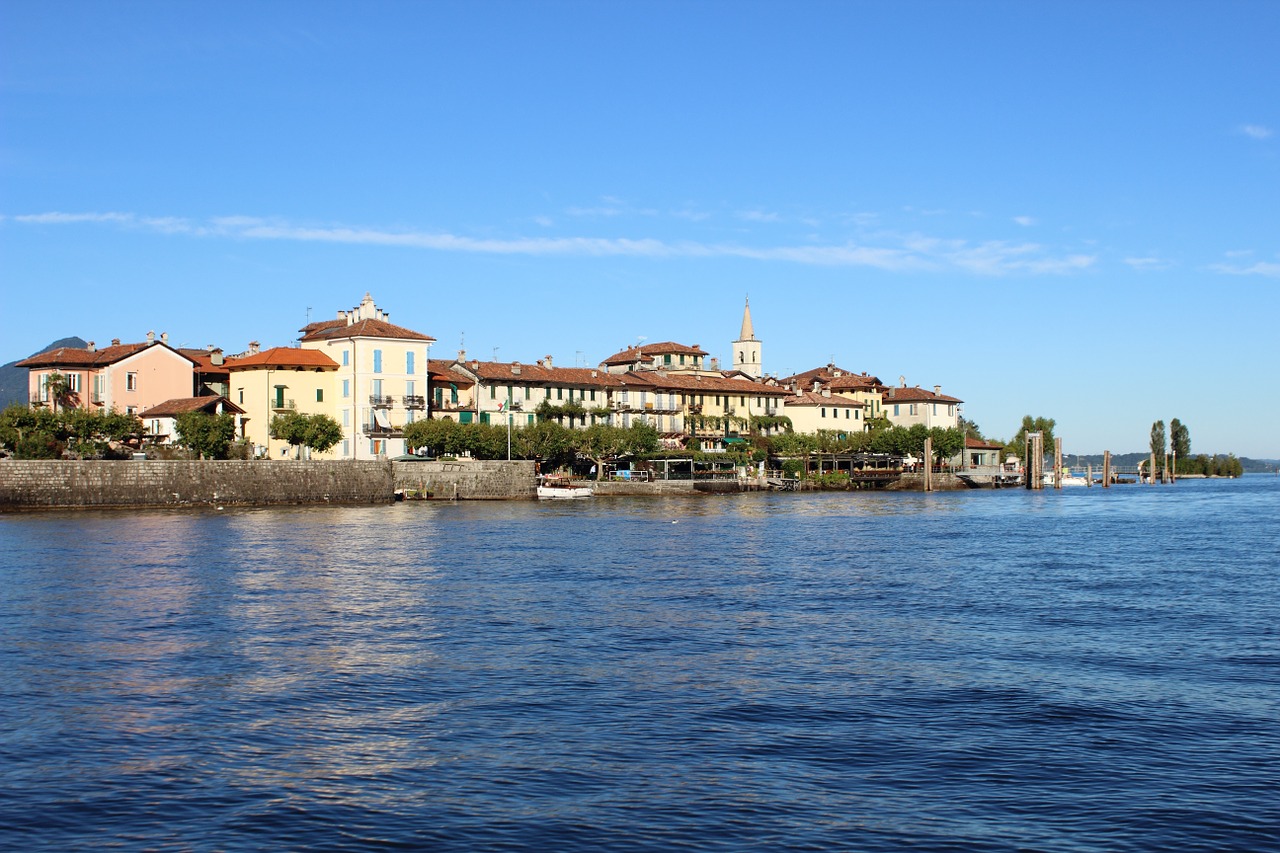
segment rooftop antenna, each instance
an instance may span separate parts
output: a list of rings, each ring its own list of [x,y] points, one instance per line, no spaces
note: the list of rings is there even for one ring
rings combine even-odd
[[[576,350],[575,365],[577,367],[581,367],[585,366],[584,354],[582,350]]]
[[[306,324],[309,325],[311,321],[310,319],[311,315],[312,307],[307,305],[306,310]]]
[[[497,355],[500,348],[499,346],[494,346],[492,351],[494,352],[492,357],[494,362],[498,361],[497,360]]]

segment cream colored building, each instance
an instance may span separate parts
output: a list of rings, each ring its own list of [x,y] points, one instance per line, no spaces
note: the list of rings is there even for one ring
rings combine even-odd
[[[839,394],[833,394],[828,388],[818,392],[799,390],[792,393],[784,399],[784,411],[792,423],[793,431],[797,433],[812,434],[825,430],[837,431],[845,434],[864,432],[864,403]]]
[[[954,428],[959,425],[961,399],[941,394],[940,386],[935,385],[932,392],[918,387],[907,387],[904,380],[901,386],[885,388],[882,393],[883,414],[894,425],[908,428],[916,424],[922,424],[927,427]]]
[[[335,416],[337,404],[335,393],[338,364],[322,352],[299,348],[277,347],[225,362],[229,374],[230,400],[243,410],[243,436],[253,444],[257,456],[273,459],[293,458],[299,449],[269,436],[272,417],[290,412]],[[334,448],[322,454],[312,454],[310,458],[341,458]]]
[[[398,456],[406,452],[402,428],[407,424],[427,417],[430,380],[429,351],[433,337],[390,323],[388,314],[377,307],[368,293],[359,305],[349,311],[339,311],[335,320],[312,323],[302,329],[301,347],[323,352],[339,366],[335,374],[335,416],[344,429],[344,438],[335,449],[336,459],[372,459]]]

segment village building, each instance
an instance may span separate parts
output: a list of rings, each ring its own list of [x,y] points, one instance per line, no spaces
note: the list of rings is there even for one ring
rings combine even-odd
[[[191,397],[194,392],[194,360],[168,346],[167,333],[158,338],[150,331],[145,342],[122,344],[119,339],[113,340],[110,346],[99,349],[90,341],[85,348],[62,347],[19,361],[16,366],[28,368],[29,393],[32,406],[68,405],[93,411],[108,412],[113,410],[134,415],[172,399]],[[69,393],[62,402],[52,399],[48,381],[54,373],[66,378]]]
[[[882,394],[884,416],[895,426],[910,427],[916,424],[922,424],[927,427],[954,428],[959,426],[961,399],[941,394],[940,386],[935,385],[932,392],[918,387],[908,387],[903,379],[901,386],[886,388]]]
[[[274,416],[294,412],[308,415],[321,414],[332,416],[336,410],[335,381],[339,365],[324,352],[296,347],[276,347],[260,352],[254,343],[248,353],[226,363],[231,389],[230,399],[241,408],[245,425],[242,434],[252,444],[255,456],[273,459],[290,458],[298,449],[270,435],[270,424]],[[316,458],[341,458],[332,449]]]
[[[799,433],[814,434],[820,431],[832,430],[844,433],[864,432],[864,403],[839,394],[833,394],[829,387],[817,391],[796,390],[784,398],[784,412],[791,422],[793,431]]]
[[[745,304],[743,316],[739,338],[732,343],[732,364],[731,369],[758,380],[764,377],[762,362],[762,343],[755,337],[748,299]]]
[[[300,347],[324,352],[339,366],[334,377],[337,419],[344,429],[344,438],[334,450],[335,458],[368,459],[392,457],[406,453],[402,427],[428,415],[429,351],[434,337],[390,323],[389,314],[378,308],[368,292],[359,305],[348,311],[339,311],[336,319],[311,323],[301,329]]]
[[[658,343],[632,346],[607,358],[600,363],[600,369],[615,374],[640,372],[648,370],[662,370],[679,373],[719,373],[719,366],[715,359],[708,360],[708,353],[695,344],[691,346],[667,341]]]
[[[245,427],[244,410],[222,395],[203,396],[171,399],[137,414],[143,424],[145,441],[159,445],[175,444],[178,439],[177,420],[180,415],[192,412],[200,412],[211,415],[233,414],[235,421],[235,435],[238,440],[245,437]]]

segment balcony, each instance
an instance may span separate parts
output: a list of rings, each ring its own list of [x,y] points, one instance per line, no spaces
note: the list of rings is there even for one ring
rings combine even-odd
[[[274,399],[272,402],[272,410],[276,412],[284,412],[296,410],[296,402],[292,399]]]
[[[369,399],[372,406],[376,408],[390,408],[394,406],[395,400],[394,396],[386,395],[371,395]]]
[[[402,405],[407,409],[425,409],[425,397],[419,396],[406,395],[402,397]]]
[[[472,408],[470,404],[451,400],[437,400],[433,405],[434,410],[438,412],[455,412],[469,410]]]

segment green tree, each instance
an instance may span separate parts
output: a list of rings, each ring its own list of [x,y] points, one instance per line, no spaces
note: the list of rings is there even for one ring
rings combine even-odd
[[[1191,443],[1188,429],[1177,417],[1170,422],[1170,440],[1172,451],[1179,461],[1191,457]]]
[[[1156,469],[1151,472],[1152,476],[1165,467],[1165,458],[1167,443],[1165,424],[1163,420],[1157,420],[1152,426],[1150,436],[1150,449],[1155,459]]]
[[[295,456],[301,456],[301,447],[306,447],[316,453],[323,453],[339,442],[343,436],[342,427],[330,416],[323,414],[308,415],[294,411],[290,411],[274,416],[269,426],[270,436],[275,439],[284,441],[295,448]]]
[[[406,443],[411,450],[426,449],[434,456],[457,456],[466,450],[466,438],[464,433],[468,425],[464,425],[450,419],[428,419],[414,422],[405,426],[403,432]]]
[[[305,446],[315,453],[323,453],[335,446],[343,437],[343,430],[340,424],[329,415],[317,413],[310,416],[304,442]]]
[[[595,463],[596,479],[602,479],[606,461],[612,461],[627,450],[631,437],[628,430],[606,424],[593,424],[585,430],[575,434],[577,453]]]
[[[198,453],[201,459],[225,459],[228,449],[235,437],[235,420],[233,415],[226,413],[217,415],[198,411],[182,413],[174,419],[180,443]]]
[[[965,438],[972,438],[980,440],[985,440],[983,435],[979,427],[974,421],[961,417],[958,426]]]
[[[1019,429],[1012,439],[1004,448],[1004,455],[1014,455],[1022,459],[1026,454],[1026,436],[1031,433],[1040,432],[1043,436],[1043,449],[1045,456],[1053,453],[1055,444],[1054,429],[1056,422],[1053,418],[1035,417],[1025,415]]]
[[[961,453],[965,445],[965,434],[960,428],[948,428],[934,427],[929,430],[929,436],[932,440],[932,449],[934,461],[940,464]]]
[[[61,458],[65,443],[57,416],[51,410],[43,408],[32,408],[20,403],[14,403],[0,412],[0,444],[20,459],[54,459]]]
[[[553,420],[542,420],[519,429],[513,438],[513,454],[519,458],[539,460],[545,470],[556,470],[572,463],[576,457],[573,432]]]
[[[55,371],[47,376],[45,382],[46,388],[53,410],[65,409],[78,403],[78,395],[71,390],[70,377]]]

